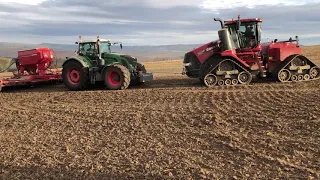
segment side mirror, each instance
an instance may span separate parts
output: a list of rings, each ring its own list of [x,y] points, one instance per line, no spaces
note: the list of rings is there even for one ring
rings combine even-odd
[[[301,46],[299,44],[299,37],[297,36],[295,36],[297,44],[297,47]]]
[[[78,44],[78,42],[75,42],[75,44]]]
[[[257,40],[259,44],[261,41],[261,25],[262,24],[258,23],[256,28],[257,32]],[[268,41],[269,41],[269,40],[268,39]]]
[[[241,24],[241,23],[242,22],[238,21],[236,23],[236,28],[239,32]]]

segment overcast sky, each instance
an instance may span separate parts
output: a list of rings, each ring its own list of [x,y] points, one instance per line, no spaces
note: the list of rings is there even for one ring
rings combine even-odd
[[[262,32],[262,36],[263,40],[276,38],[286,40],[297,35],[301,38],[301,44],[307,45],[320,44],[320,0],[307,0],[303,1],[295,0],[286,0],[282,1],[274,0],[247,0],[242,2],[239,0],[187,0],[107,0],[103,2],[102,0],[0,0],[0,42],[43,43],[41,42],[52,43],[74,44],[78,39],[79,34],[88,39],[95,38],[98,33],[101,37],[117,41],[121,41],[127,45],[151,45],[204,43],[209,42],[218,38],[217,31],[220,27],[219,23],[214,21],[213,18],[218,17],[224,20],[236,18],[239,13],[242,18],[251,18],[259,17],[263,19]]]

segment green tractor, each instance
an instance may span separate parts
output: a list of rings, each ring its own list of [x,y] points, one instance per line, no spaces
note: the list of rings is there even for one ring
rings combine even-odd
[[[97,40],[83,41],[80,35],[80,41],[75,43],[78,44],[78,50],[75,56],[65,58],[68,59],[63,64],[62,76],[63,82],[69,90],[86,90],[91,84],[95,84],[97,82],[103,82],[107,89],[112,90],[120,90],[127,89],[131,85],[140,85],[145,82],[153,80],[153,74],[147,72],[143,64],[137,62],[137,58],[127,55],[115,53],[111,52],[111,45],[120,44],[122,50],[122,43],[113,43],[109,40],[105,39],[100,39],[98,35]]]

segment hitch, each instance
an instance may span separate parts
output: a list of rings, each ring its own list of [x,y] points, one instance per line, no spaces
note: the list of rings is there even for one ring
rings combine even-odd
[[[91,84],[95,84],[96,80],[96,72],[100,69],[98,67],[94,67],[90,69],[89,72],[90,82]]]

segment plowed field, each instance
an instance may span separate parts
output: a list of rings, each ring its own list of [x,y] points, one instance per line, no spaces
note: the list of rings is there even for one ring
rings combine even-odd
[[[0,94],[0,179],[27,179],[31,178],[42,179],[158,179],[272,179],[320,179],[320,81],[294,83],[254,82],[248,86],[222,87],[209,88],[202,87],[197,79],[189,79],[181,75],[181,60],[162,63],[146,63],[147,69],[155,74],[155,81],[140,87],[132,87],[123,91],[109,91],[101,89],[100,87],[81,92],[69,92],[63,85],[39,87],[24,89],[10,89]]]

